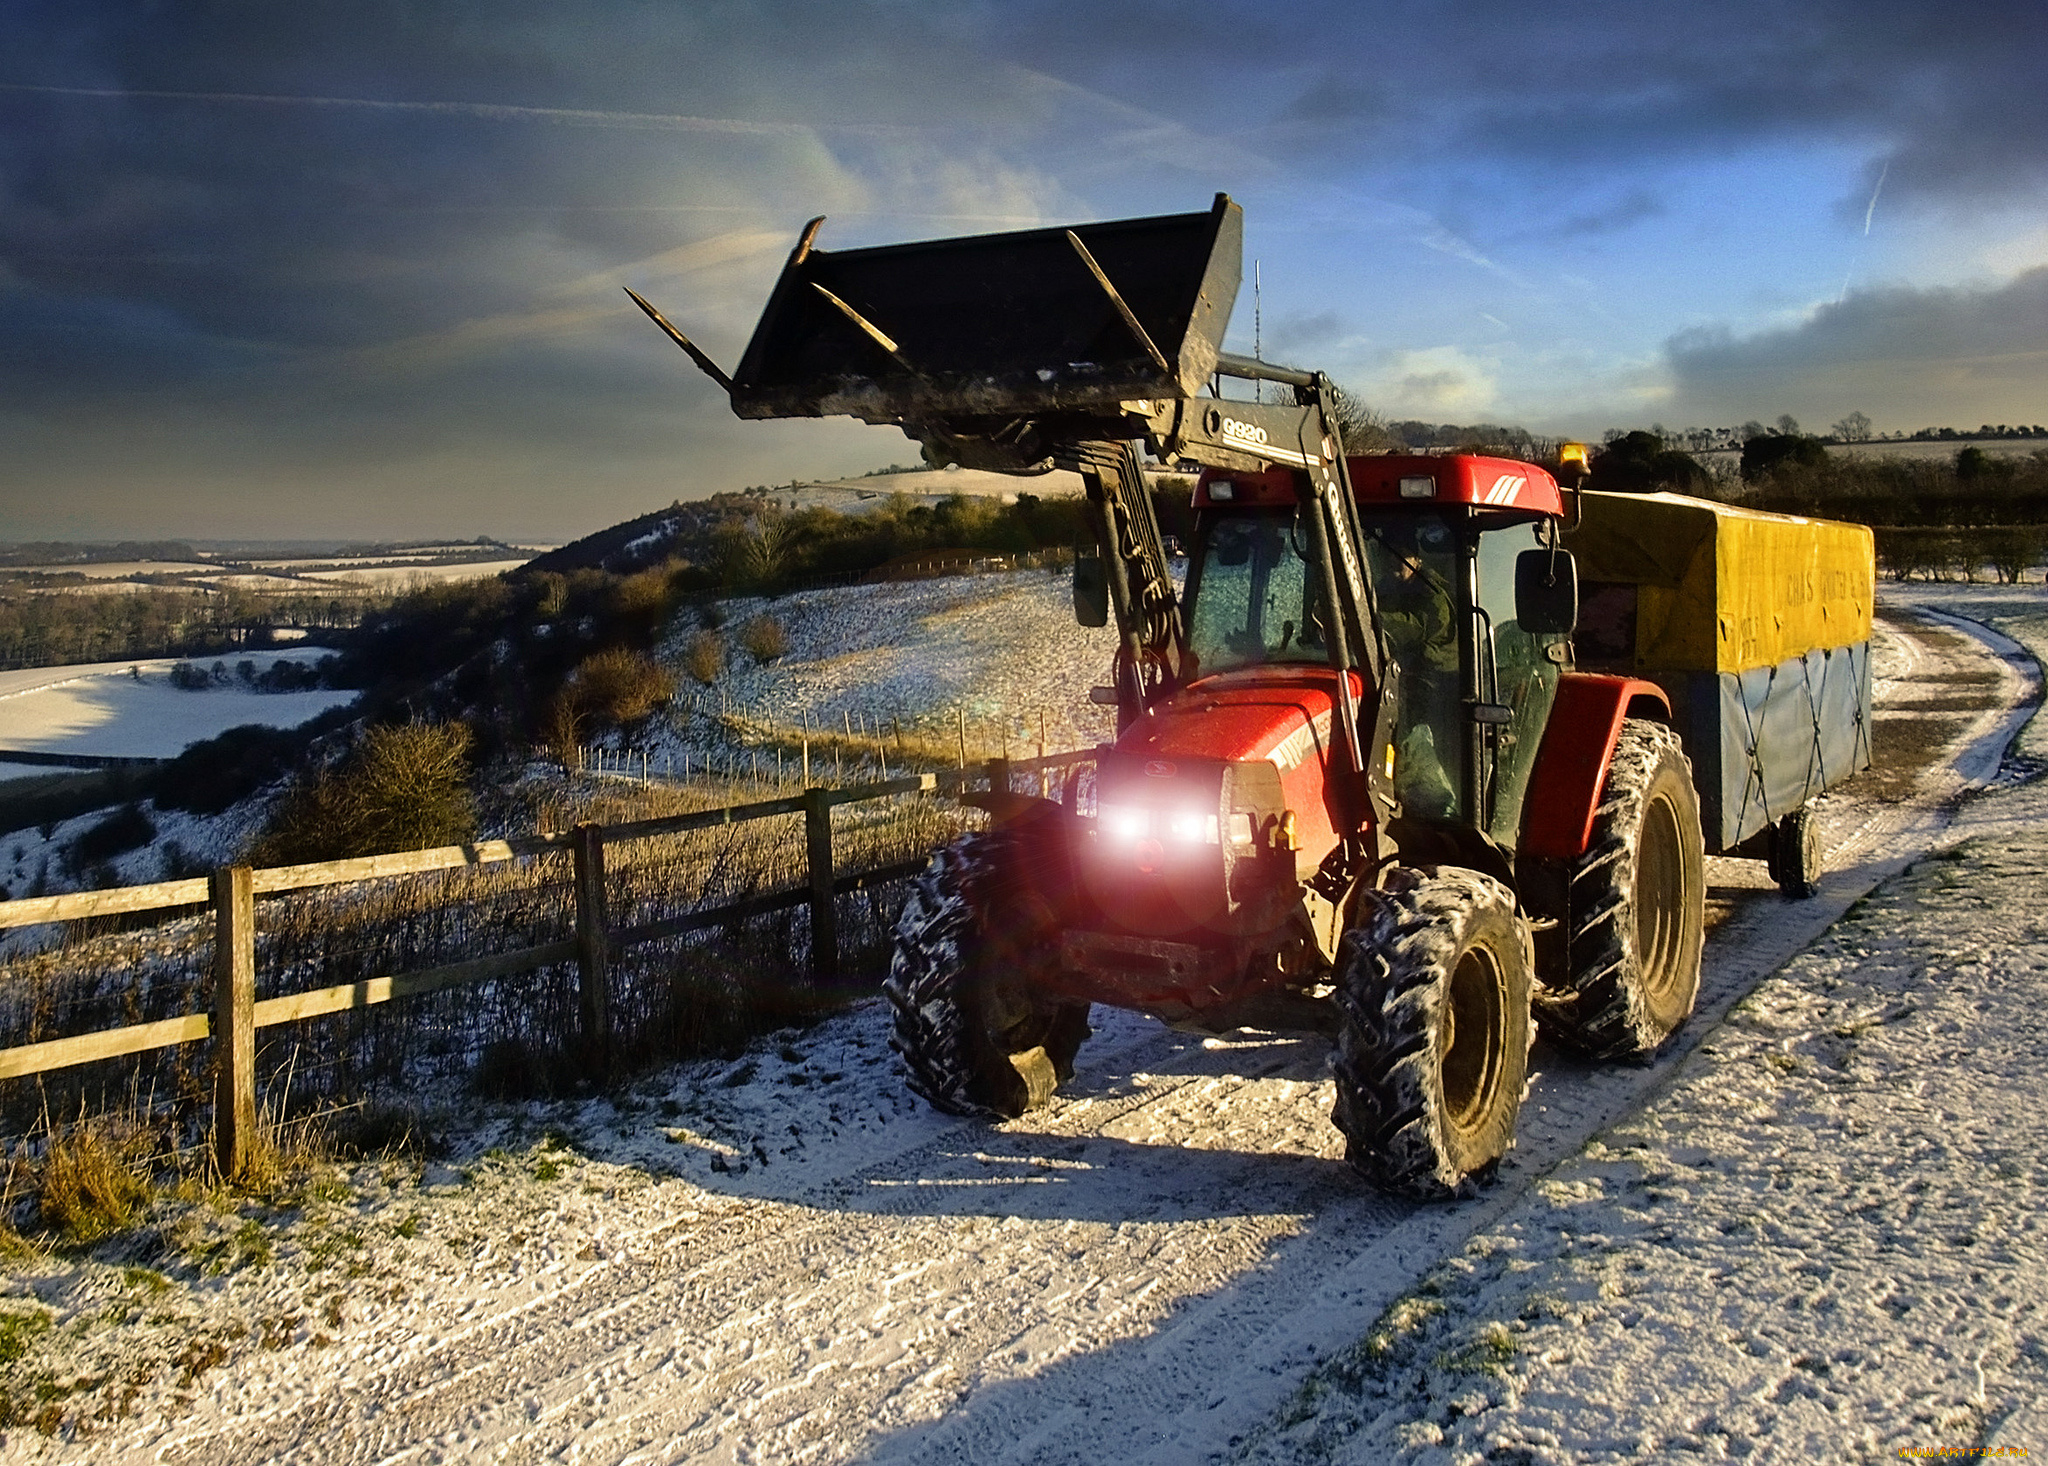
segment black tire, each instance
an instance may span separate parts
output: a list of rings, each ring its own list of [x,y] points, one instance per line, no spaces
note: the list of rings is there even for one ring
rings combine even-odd
[[[1678,734],[1659,724],[1632,719],[1625,722],[1597,809],[1589,848],[1569,869],[1563,972],[1552,974],[1536,995],[1538,1021],[1546,1035],[1595,1058],[1648,1058],[1689,1018],[1697,998],[1704,930],[1704,850],[1697,796]]]
[[[1335,1088],[1334,1122],[1347,1138],[1347,1160],[1357,1172],[1384,1189],[1429,1200],[1469,1194],[1493,1173],[1511,1145],[1527,1082],[1533,954],[1529,932],[1507,887],[1475,871],[1447,868],[1395,869],[1380,890],[1362,893],[1358,919],[1340,943],[1335,982],[1341,1017],[1333,1064]]]
[[[1825,864],[1818,825],[1812,805],[1806,805],[1775,823],[1769,831],[1767,868],[1784,896],[1791,899],[1805,899],[1816,895]]]
[[[1048,920],[1035,918],[1029,894],[1006,888],[1007,842],[999,835],[970,835],[937,852],[926,871],[917,878],[898,922],[891,969],[883,987],[896,1013],[892,1045],[909,1070],[910,1087],[943,1113],[1014,1118],[1048,1102],[1059,1084],[1072,1079],[1074,1055],[1089,1032],[1086,1004],[1057,1004],[1037,995],[1033,978],[1053,945]]]

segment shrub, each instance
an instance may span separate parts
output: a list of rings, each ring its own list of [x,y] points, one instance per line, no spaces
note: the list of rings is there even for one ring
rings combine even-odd
[[[745,624],[739,635],[740,644],[760,665],[775,661],[787,653],[788,639],[786,631],[778,621],[766,615],[758,615]]]
[[[642,720],[674,695],[674,678],[644,653],[615,649],[595,653],[577,666],[569,682],[582,708],[599,723],[625,725]]]
[[[217,814],[286,775],[313,737],[348,720],[348,709],[337,709],[297,729],[274,729],[254,724],[231,728],[215,738],[188,747],[177,758],[153,771],[150,786],[158,810],[173,809],[202,814]]]
[[[674,603],[674,581],[680,566],[672,561],[627,576],[619,580],[613,591],[610,610],[618,627],[629,640],[643,641],[651,637],[669,615]]]
[[[294,787],[249,855],[263,864],[303,863],[463,843],[474,836],[477,822],[474,802],[466,782],[466,762],[472,739],[469,728],[457,723],[419,724],[370,728],[339,768],[320,770]]]
[[[1707,485],[1708,475],[1690,455],[1667,448],[1662,437],[1652,432],[1630,431],[1607,445],[1591,462],[1592,475],[1588,487],[1599,491],[1648,492],[1664,489],[1694,494]]]
[[[1765,433],[1748,438],[1743,444],[1740,463],[1741,478],[1747,483],[1755,483],[1787,467],[1822,468],[1829,462],[1825,446],[1820,438],[1800,435],[1794,431]]]
[[[2040,560],[2044,546],[2044,535],[2041,529],[2033,527],[2006,527],[1982,531],[1980,535],[1989,561],[2003,582],[2016,585]]]
[[[101,863],[148,843],[156,836],[156,826],[138,804],[129,803],[89,827],[70,842],[70,859],[78,868]]]
[[[723,670],[724,660],[723,646],[718,637],[707,631],[701,631],[692,637],[686,645],[684,655],[684,665],[690,676],[702,685],[713,685]]]
[[[541,734],[554,753],[565,765],[574,761],[575,750],[589,732],[601,727],[622,727],[642,720],[674,696],[675,678],[644,653],[615,648],[590,655],[573,670],[544,715]]]

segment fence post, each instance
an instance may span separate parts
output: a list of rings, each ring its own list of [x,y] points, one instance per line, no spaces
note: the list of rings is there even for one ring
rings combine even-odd
[[[813,977],[821,985],[837,981],[838,959],[830,797],[827,789],[815,787],[805,789],[805,814]]]
[[[254,932],[253,871],[245,865],[216,868],[211,877],[211,898],[215,916],[214,966],[216,1007],[214,1027],[218,1060],[215,1096],[216,1159],[222,1177],[230,1183],[240,1178],[248,1165],[256,1129],[254,1050]]]
[[[608,913],[605,888],[602,826],[591,821],[574,826],[573,840],[581,1034],[586,1059],[600,1079],[609,1076],[610,1048]]]

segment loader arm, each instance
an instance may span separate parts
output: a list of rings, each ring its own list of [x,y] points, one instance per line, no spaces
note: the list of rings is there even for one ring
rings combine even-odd
[[[1380,694],[1375,723],[1386,713],[1391,688],[1372,590],[1360,556],[1361,533],[1341,433],[1329,410],[1335,388],[1325,373],[1294,370],[1223,352],[1216,363],[1219,376],[1274,382],[1294,388],[1294,405],[1245,402],[1216,396],[1127,404],[1150,409],[1145,437],[1161,459],[1211,467],[1256,471],[1279,465],[1304,471],[1316,507],[1309,527],[1321,573],[1324,602],[1335,612],[1327,641],[1332,665],[1340,674],[1339,717],[1354,775],[1367,772],[1350,672],[1359,668]]]
[[[922,444],[927,461],[1025,474],[1055,463],[1082,474],[1119,632],[1117,699],[1124,726],[1177,686],[1187,643],[1161,535],[1134,443],[1143,442],[1163,461],[1244,470],[1282,466],[1305,472],[1316,508],[1308,523],[1321,569],[1331,663],[1339,671],[1341,726],[1353,773],[1367,770],[1350,671],[1364,671],[1386,715],[1391,691],[1340,434],[1328,411],[1334,392],[1328,377],[1224,353],[1221,344],[1241,277],[1242,210],[1222,193],[1204,212],[839,251],[815,248],[820,219],[805,226],[738,367],[729,377],[643,298],[633,299],[725,391],[736,415],[755,419],[844,415],[895,426]],[[1289,385],[1293,404],[1234,401],[1216,391],[1224,376]]]
[[[1102,559],[1119,634],[1115,680],[1121,728],[1140,716],[1147,705],[1178,682],[1186,649],[1184,625],[1152,499],[1134,448],[1129,442],[1086,441],[1055,455],[1057,463],[1081,473],[1090,508],[1090,520]]]

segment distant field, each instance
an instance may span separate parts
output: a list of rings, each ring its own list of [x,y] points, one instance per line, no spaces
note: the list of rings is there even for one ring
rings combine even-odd
[[[135,663],[97,663],[0,673],[0,750],[120,757],[172,758],[188,745],[244,723],[289,728],[354,699],[355,692],[330,690],[269,694],[250,691],[237,680],[203,691],[186,691],[171,685],[168,674],[177,659],[156,659]],[[231,671],[242,660],[252,661],[259,672],[276,660],[310,661],[329,654],[322,648],[258,651],[194,660],[209,667],[217,659]],[[28,774],[26,767],[0,768],[0,776]]]
[[[359,568],[311,570],[302,573],[298,584],[308,580],[392,587],[403,587],[417,580],[441,583],[486,578],[519,568],[528,562],[522,559],[454,564],[420,564]]]
[[[219,570],[219,566],[203,562],[149,561],[130,561],[16,566],[0,567],[0,574],[23,575],[80,575],[92,580],[125,579],[143,575],[177,575],[210,573]]]

